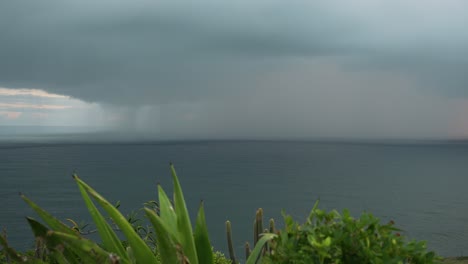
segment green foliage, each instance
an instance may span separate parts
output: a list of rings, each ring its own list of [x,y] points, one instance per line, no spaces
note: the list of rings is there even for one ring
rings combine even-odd
[[[264,263],[315,263],[319,264],[330,263],[374,263],[378,264],[395,263],[409,263],[420,264],[439,263],[439,259],[434,252],[428,252],[425,242],[407,241],[400,235],[399,230],[394,227],[393,222],[386,224],[381,224],[379,219],[368,213],[364,213],[357,219],[353,218],[346,209],[341,215],[335,210],[328,212],[318,209],[317,202],[305,224],[301,225],[294,221],[291,216],[284,215],[285,228],[279,232],[278,236],[270,243],[271,253],[264,258]]]
[[[226,258],[224,254],[218,251],[219,252],[213,252],[213,264],[232,264],[231,260]]]
[[[203,202],[200,206],[196,220],[196,224],[193,232],[181,187],[172,164],[171,169],[174,186],[174,205],[170,200],[162,188],[158,186],[159,203],[153,201],[145,204],[144,212],[153,226],[143,227],[135,214],[125,217],[118,211],[118,205],[113,205],[87,184],[75,175],[73,177],[77,184],[87,208],[95,224],[102,241],[102,245],[83,237],[83,225],[78,225],[75,221],[68,219],[74,226],[70,227],[51,215],[25,196],[21,195],[23,199],[39,216],[45,222],[46,226],[31,218],[27,219],[36,239],[36,249],[34,254],[25,253],[21,254],[17,252],[8,245],[5,233],[0,236],[0,244],[2,248],[0,259],[3,262],[11,261],[15,263],[142,263],[183,263],[224,264],[231,263],[220,252],[214,252],[209,241],[208,230],[206,225]],[[121,241],[115,232],[116,228],[125,235],[125,240]],[[107,217],[103,216],[95,204],[95,202],[107,213]]]
[[[9,247],[5,231],[0,236],[0,262],[15,263],[161,263],[221,264],[238,263],[233,250],[231,223],[226,221],[226,229],[230,259],[218,252],[214,252],[210,244],[203,205],[201,202],[193,230],[181,187],[174,168],[170,165],[174,184],[173,199],[169,199],[162,187],[158,185],[158,201],[151,201],[145,204],[144,212],[152,225],[145,226],[135,212],[125,217],[118,210],[119,204],[113,205],[74,174],[74,179],[96,227],[102,242],[99,244],[84,237],[84,225],[67,218],[72,223],[71,227],[61,222],[25,196],[21,195],[22,199],[38,214],[45,224],[28,217],[27,221],[36,237],[36,250],[20,253]],[[365,213],[355,220],[346,209],[341,215],[336,211],[326,212],[318,208],[316,203],[304,224],[296,223],[291,216],[283,214],[285,225],[284,229],[278,231],[272,218],[269,222],[269,228],[263,229],[263,209],[257,209],[254,221],[253,250],[246,242],[246,264],[265,263],[292,263],[343,264],[347,263],[380,264],[388,263],[403,264],[436,263],[441,259],[433,252],[427,251],[425,242],[407,241],[394,226],[393,222],[385,224],[370,214]],[[125,239],[121,241],[115,231],[123,232]],[[100,209],[106,211],[107,217],[101,214]]]

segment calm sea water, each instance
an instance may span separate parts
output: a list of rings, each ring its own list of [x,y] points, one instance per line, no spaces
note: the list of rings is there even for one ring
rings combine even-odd
[[[25,220],[25,216],[36,216],[17,194],[21,191],[49,211],[62,219],[69,218],[77,220],[90,221],[71,174],[75,171],[86,181],[111,201],[121,201],[123,211],[128,213],[141,207],[145,201],[156,199],[156,184],[160,182],[167,191],[172,189],[168,163],[172,161],[176,167],[192,214],[194,215],[200,201],[204,199],[211,240],[217,249],[226,252],[224,222],[229,219],[232,223],[236,248],[241,252],[245,241],[252,239],[252,223],[256,208],[263,207],[267,219],[271,217],[280,220],[282,208],[300,221],[304,220],[315,201],[320,198],[321,208],[341,210],[348,207],[355,216],[364,210],[374,213],[385,222],[391,219],[412,238],[427,240],[430,248],[445,256],[468,255],[468,144],[357,144],[344,143],[231,141],[227,142],[188,142],[121,144],[26,144],[20,143],[0,144],[0,226],[7,229],[11,243],[16,247],[25,248],[31,246],[33,238]]]

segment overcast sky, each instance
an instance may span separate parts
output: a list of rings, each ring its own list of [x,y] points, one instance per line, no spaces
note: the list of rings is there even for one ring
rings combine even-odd
[[[0,0],[0,125],[59,125],[98,126],[119,131],[145,133],[155,137],[208,138],[278,138],[351,137],[356,138],[455,138],[468,136],[468,2],[464,0],[372,0],[276,1],[250,0],[226,1],[142,0],[126,1],[120,0],[40,1]]]

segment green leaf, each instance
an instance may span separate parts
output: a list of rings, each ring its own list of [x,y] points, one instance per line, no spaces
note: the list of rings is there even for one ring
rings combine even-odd
[[[127,247],[126,249],[127,253],[127,258],[129,259],[130,263],[135,264],[136,262],[135,255],[134,257],[133,251],[131,247]]]
[[[275,234],[268,233],[264,233],[260,239],[255,246],[246,262],[246,264],[255,264],[259,258],[266,243],[276,237],[278,236]]]
[[[177,234],[177,217],[174,208],[165,192],[162,187],[158,184],[158,192],[160,215],[162,221],[166,224],[169,229],[168,231],[172,233],[175,237]]]
[[[64,233],[52,231],[49,231],[47,236],[57,240],[62,241],[66,243],[66,247],[71,249],[80,258],[82,263],[104,263],[108,259],[110,254],[100,247],[95,243],[87,239],[81,238],[83,237],[78,237]]]
[[[96,207],[84,188],[81,184],[78,184],[79,189],[87,207],[89,212],[92,217],[105,248],[109,251],[115,253],[120,256],[122,263],[129,263],[126,252],[120,240],[112,229],[111,227]],[[75,180],[79,179],[77,175],[73,175]]]
[[[177,243],[177,240],[173,234],[168,230],[170,229],[154,211],[148,208],[144,208],[145,212],[147,216],[152,224],[156,234],[157,243],[157,247],[162,261],[162,263],[178,263],[176,243]]]
[[[213,264],[213,254],[211,246],[209,239],[208,231],[206,223],[203,202],[201,202],[197,217],[196,222],[194,237],[197,253],[199,263],[208,264]]]
[[[61,232],[76,236],[78,236],[78,234],[72,229],[60,221],[44,210],[21,193],[21,198],[37,213],[52,230]]]
[[[325,247],[330,247],[331,243],[331,237],[328,236],[322,243]]]
[[[314,205],[310,213],[308,218],[307,219],[307,223],[311,224],[313,220],[317,213],[318,203],[319,205],[319,200],[317,200]]]
[[[185,202],[182,190],[179,182],[173,165],[171,164],[170,166],[174,184],[174,201],[175,209],[177,217],[177,224],[179,237],[184,254],[186,255],[191,264],[198,264],[198,259],[194,241],[193,238],[193,234],[190,219],[187,208]]]
[[[39,222],[27,216],[28,225],[29,224],[37,240],[38,239],[42,239],[45,243],[47,249],[53,253],[51,258],[57,258],[56,261],[60,263],[80,263],[74,253],[64,246],[63,241],[59,240],[54,237],[47,236],[50,230],[45,226]],[[66,261],[64,262],[62,260],[62,259]]]
[[[79,178],[75,178],[78,184],[82,186],[104,209],[109,215],[124,234],[130,246],[131,246],[135,256],[139,263],[156,263],[156,258],[148,246],[140,237],[134,230],[130,223],[128,223],[127,219],[110,203],[103,197]]]
[[[38,238],[45,238],[45,237],[50,230],[45,226],[39,222],[32,218],[28,217],[26,217],[27,220],[32,230],[35,237]]]

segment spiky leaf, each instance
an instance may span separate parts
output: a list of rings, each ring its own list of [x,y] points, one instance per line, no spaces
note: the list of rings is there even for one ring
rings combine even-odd
[[[206,223],[203,202],[201,202],[197,217],[195,229],[194,237],[197,253],[199,263],[208,264],[213,264],[213,255],[211,245],[209,239],[208,231]]]
[[[182,249],[191,264],[198,264],[198,259],[194,241],[192,235],[193,234],[189,214],[185,202],[182,190],[177,176],[174,168],[172,164],[170,166],[174,184],[174,202],[177,219],[178,236],[181,242]]]
[[[82,185],[78,184],[78,186],[84,201],[89,212],[92,217],[105,248],[109,251],[115,253],[119,255],[123,263],[128,263],[129,261],[126,255],[126,252],[120,240],[117,235],[112,229],[108,223],[96,207],[85,189]],[[78,179],[78,176],[74,175],[74,179]]]
[[[72,229],[54,217],[46,211],[40,207],[28,198],[25,195],[21,194],[21,198],[37,213],[52,230],[58,231],[72,235],[77,236],[79,235]]]
[[[160,256],[163,263],[178,263],[176,244],[177,244],[177,240],[173,234],[169,231],[170,229],[154,211],[145,207],[145,212],[150,221],[151,222],[156,233],[157,245]]]
[[[78,184],[82,186],[101,206],[109,215],[115,223],[122,231],[126,238],[134,253],[136,259],[141,263],[156,263],[156,258],[151,250],[148,246],[140,237],[134,230],[132,226],[122,214],[110,203],[103,197],[88,185],[82,181],[78,178],[75,178]]]

